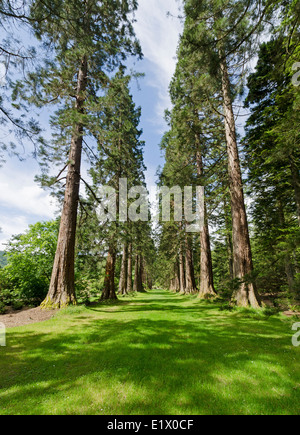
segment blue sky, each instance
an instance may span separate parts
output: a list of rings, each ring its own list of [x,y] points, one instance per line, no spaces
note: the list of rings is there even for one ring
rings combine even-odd
[[[166,127],[164,120],[164,112],[170,105],[168,93],[168,87],[176,66],[176,50],[182,28],[180,22],[177,18],[167,17],[168,11],[174,16],[178,15],[179,0],[139,0],[139,8],[136,15],[137,22],[135,26],[137,35],[141,43],[145,59],[136,63],[135,69],[146,74],[145,78],[139,80],[139,90],[136,84],[132,82],[132,92],[136,104],[142,107],[141,127],[143,131],[142,139],[146,142],[144,153],[145,163],[147,167],[146,180],[149,186],[155,183],[158,165],[163,165],[159,144]],[[0,170],[0,226],[3,230],[0,234],[0,250],[5,249],[5,244],[12,235],[22,233],[29,225],[39,221],[52,219],[57,211],[54,200],[34,182],[34,178],[39,172],[38,164],[33,160],[28,160],[21,162],[15,158],[9,159]]]

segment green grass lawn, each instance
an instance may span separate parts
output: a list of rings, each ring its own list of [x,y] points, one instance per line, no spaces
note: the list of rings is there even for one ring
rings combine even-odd
[[[47,322],[7,330],[7,348],[0,347],[0,414],[95,414],[114,415],[143,414],[148,415],[189,414],[300,414],[300,348],[293,347],[291,341],[292,336],[291,323],[274,317],[248,316],[240,312],[222,312],[213,304],[198,301],[195,297],[186,297],[156,290],[149,293],[126,299],[114,305],[100,305],[96,307],[76,307],[63,310]]]

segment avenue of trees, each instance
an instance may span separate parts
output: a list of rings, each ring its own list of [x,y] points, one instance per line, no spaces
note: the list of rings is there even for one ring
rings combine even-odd
[[[262,304],[261,295],[282,291],[297,299],[300,295],[299,266],[299,87],[294,84],[295,64],[299,59],[299,3],[291,1],[284,2],[268,1],[191,1],[184,1],[185,24],[179,47],[177,68],[170,87],[173,109],[165,115],[170,127],[161,144],[167,161],[160,175],[160,182],[166,186],[200,184],[205,186],[205,224],[200,235],[188,235],[183,224],[177,223],[162,225],[160,255],[165,263],[165,286],[169,281],[171,288],[183,292],[199,293],[199,297],[208,298],[227,293],[240,306],[259,308]],[[242,138],[241,128],[242,118],[248,111],[246,134]],[[249,63],[258,55],[258,63],[254,72],[249,73]],[[210,236],[210,228],[213,232],[213,242]]]
[[[155,229],[152,222],[130,222],[121,218],[119,180],[127,178],[128,188],[140,185],[145,186],[142,132],[140,127],[141,109],[135,105],[130,90],[133,73],[127,73],[126,62],[129,57],[142,58],[142,49],[134,33],[134,13],[138,6],[137,0],[27,0],[22,3],[8,0],[0,0],[0,25],[4,36],[0,42],[0,57],[6,69],[5,85],[0,88],[0,124],[15,140],[0,142],[0,159],[4,160],[29,148],[41,165],[41,175],[36,179],[43,187],[50,189],[61,205],[60,216],[55,221],[35,224],[25,234],[14,237],[0,258],[0,307],[18,301],[30,301],[45,308],[60,308],[92,299],[111,300],[157,286],[186,294],[196,294],[203,299],[222,299],[243,307],[261,308],[265,298],[281,296],[296,304],[300,297],[300,80],[297,72],[300,68],[300,3],[294,0],[183,0],[182,18],[184,25],[177,52],[177,67],[169,88],[172,106],[166,113],[167,129],[160,145],[165,157],[165,166],[159,170],[159,187],[205,186],[204,225],[198,233],[188,233],[186,218],[179,222],[172,214],[170,222],[160,222]],[[97,211],[100,203],[99,190],[104,184],[116,190],[117,219],[113,222],[101,222]],[[45,108],[49,110],[50,140],[37,120],[28,116]],[[82,158],[88,159],[88,180],[82,174]],[[20,42],[27,32],[31,35],[32,47]]]

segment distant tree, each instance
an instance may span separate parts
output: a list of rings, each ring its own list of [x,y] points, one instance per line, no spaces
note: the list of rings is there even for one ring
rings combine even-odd
[[[144,185],[144,171],[143,150],[144,142],[140,139],[142,131],[139,127],[141,112],[141,108],[135,106],[129,87],[131,76],[125,74],[125,68],[121,67],[111,80],[102,101],[102,112],[100,116],[100,127],[97,139],[98,146],[97,157],[91,170],[91,175],[93,179],[93,190],[95,194],[90,197],[96,196],[101,186],[108,186],[114,189],[116,194],[116,222],[106,222],[105,229],[105,244],[107,248],[107,260],[104,287],[101,299],[116,299],[115,276],[117,256],[120,242],[123,247],[130,242],[132,227],[128,221],[120,222],[120,196],[119,185],[120,179],[126,179],[127,189],[139,184]],[[125,294],[127,290],[126,255],[126,250],[122,269],[121,284],[121,293]],[[104,223],[99,222],[99,227]]]

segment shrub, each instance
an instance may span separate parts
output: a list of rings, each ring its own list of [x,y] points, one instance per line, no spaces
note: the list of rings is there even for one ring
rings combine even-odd
[[[24,304],[32,303],[39,304],[46,296],[49,286],[56,247],[58,230],[58,221],[49,221],[51,222],[39,223],[30,226],[28,231],[24,234],[12,237],[7,250],[6,256],[8,263],[6,267],[0,271],[5,281],[3,285],[10,294],[11,301],[6,301],[10,304],[15,301],[19,307],[21,302]]]

